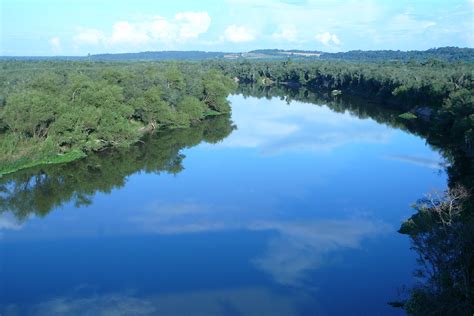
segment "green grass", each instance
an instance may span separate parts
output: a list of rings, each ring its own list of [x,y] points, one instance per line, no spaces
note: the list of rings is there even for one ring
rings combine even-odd
[[[217,116],[220,115],[225,114],[223,113],[212,110],[208,109],[210,110],[206,111],[204,115],[205,115],[205,117]]]
[[[44,157],[40,159],[31,160],[29,159],[21,159],[11,164],[4,165],[0,166],[0,177],[7,174],[15,172],[20,170],[42,165],[51,164],[57,164],[69,162],[86,157],[85,153],[79,150],[74,150],[65,154],[56,154],[58,155]]]
[[[36,148],[36,150],[31,150],[29,155],[13,162],[8,163],[0,164],[0,178],[4,175],[16,172],[25,169],[39,166],[44,165],[65,163],[69,162],[86,157],[87,156],[83,151],[79,150],[73,150],[64,154],[54,154],[50,153],[43,156],[41,153],[48,150],[44,148]],[[209,110],[205,112],[205,117],[209,117],[216,116],[224,114],[213,110]],[[165,130],[170,130],[184,128],[189,128],[189,125],[177,125],[175,126],[168,126]],[[137,126],[137,128],[142,125],[135,123]],[[34,148],[31,145],[30,148]],[[30,154],[34,152],[34,154]]]
[[[398,116],[403,119],[410,120],[415,119],[418,117],[415,114],[408,112],[401,114]]]

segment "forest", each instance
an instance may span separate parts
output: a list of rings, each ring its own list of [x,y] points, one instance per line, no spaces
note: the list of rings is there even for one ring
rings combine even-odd
[[[328,60],[362,62],[373,62],[377,63],[391,61],[409,62],[410,61],[421,61],[425,62],[431,59],[435,59],[448,62],[459,61],[474,61],[474,50],[471,48],[445,47],[439,47],[423,51],[377,50],[370,51],[360,50],[355,50],[344,52],[339,52],[335,53],[318,51],[296,50],[262,49],[250,51],[246,54],[257,55],[261,58],[276,59],[283,59],[289,56],[293,59],[306,60]]]
[[[197,62],[118,62],[48,61],[1,61],[0,84],[0,145],[2,149],[0,174],[37,164],[72,160],[109,147],[125,147],[137,142],[145,133],[160,130],[189,127],[209,116],[231,112],[227,97],[236,87],[235,82],[265,86],[277,86],[302,87],[330,93],[335,97],[342,94],[370,98],[382,106],[398,111],[399,118],[417,125],[430,124],[429,138],[442,141],[450,140],[457,149],[472,157],[474,153],[474,67],[472,63],[458,62],[443,62],[438,60],[376,63],[356,63],[339,61],[291,62],[293,61],[203,61]]]
[[[232,80],[212,69],[207,70],[195,64],[164,63],[144,64],[122,64],[49,61],[45,62],[5,62],[1,63],[0,82],[0,140],[1,154],[0,174],[43,163],[61,162],[73,160],[109,147],[126,147],[140,140],[143,135],[154,130],[168,130],[178,128],[186,128],[202,120],[206,117],[231,112],[226,96],[235,88]]]
[[[417,271],[419,277],[426,280],[425,285],[411,289],[409,296],[391,303],[414,315],[423,315],[442,310],[443,314],[464,313],[472,308],[474,264],[473,252],[474,200],[469,192],[474,186],[474,65],[469,62],[449,62],[432,59],[374,63],[341,61],[288,61],[204,60],[195,62],[159,61],[136,62],[66,61],[0,61],[0,175],[0,210],[10,210],[21,221],[32,215],[45,216],[53,209],[71,201],[78,205],[87,205],[95,192],[108,192],[123,185],[127,176],[138,171],[175,174],[181,171],[184,157],[180,151],[204,141],[214,143],[229,135],[235,127],[230,119],[231,108],[227,98],[230,93],[269,98],[274,97],[326,105],[333,111],[350,113],[360,118],[371,118],[380,123],[418,135],[442,154],[448,163],[449,188],[444,195],[421,199],[414,204],[415,214],[402,224],[399,232],[408,235],[423,267]],[[454,210],[447,219],[443,209]],[[71,163],[41,166],[66,161]]]
[[[221,60],[236,59],[240,61],[249,59],[258,60],[274,61],[291,59],[297,61],[315,61],[320,60],[345,61],[371,63],[383,63],[389,61],[396,61],[406,63],[411,61],[426,62],[432,59],[447,62],[454,62],[459,61],[470,62],[474,62],[474,48],[447,47],[441,47],[425,50],[414,50],[410,51],[392,50],[353,50],[345,52],[331,52],[307,50],[258,49],[245,52],[192,51],[148,51],[133,53],[120,53],[90,54],[86,56],[57,56],[53,57],[39,56],[0,56],[0,60],[32,61],[51,60],[76,61],[186,61]]]
[[[399,110],[402,118],[415,120],[418,125],[428,121],[432,127],[431,134],[455,141],[458,147],[465,151],[470,156],[474,155],[474,64],[461,62],[449,63],[434,60],[426,62],[390,63],[355,63],[338,61],[302,62],[246,62],[205,62],[209,67],[216,68],[227,75],[237,78],[240,83],[248,83],[260,85],[286,85],[292,87],[306,87],[323,91],[330,92],[335,95],[343,94],[354,95],[372,99],[382,106]]]

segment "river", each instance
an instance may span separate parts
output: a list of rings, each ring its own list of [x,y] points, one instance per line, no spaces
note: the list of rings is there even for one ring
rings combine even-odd
[[[366,115],[324,105],[275,97],[261,98],[231,95],[232,117],[216,118],[195,128],[154,136],[133,148],[101,153],[66,165],[38,167],[11,175],[2,180],[0,224],[0,315],[7,315],[389,315],[402,315],[402,311],[387,304],[398,299],[403,288],[413,285],[417,254],[410,250],[409,238],[397,232],[402,222],[415,212],[409,206],[432,189],[444,190],[448,184],[441,155],[425,143],[425,139]]]

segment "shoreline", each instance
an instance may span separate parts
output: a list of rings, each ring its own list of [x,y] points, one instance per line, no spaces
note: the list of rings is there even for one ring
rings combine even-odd
[[[38,167],[45,165],[50,165],[68,163],[82,159],[87,157],[89,155],[83,151],[77,149],[63,154],[55,154],[36,160],[21,159],[13,163],[0,168],[0,178],[29,168]],[[163,129],[143,129],[140,138],[127,146],[132,146],[142,141],[143,137],[146,135],[151,135],[159,132],[163,133],[171,130],[180,129],[187,129],[194,125],[192,124],[185,127],[181,126],[175,127],[170,127]],[[204,118],[196,123],[194,124],[199,124],[212,117],[229,114],[231,112],[213,112],[208,112]],[[118,146],[111,146],[109,147],[103,148],[104,151]],[[23,162],[20,160],[26,160]]]

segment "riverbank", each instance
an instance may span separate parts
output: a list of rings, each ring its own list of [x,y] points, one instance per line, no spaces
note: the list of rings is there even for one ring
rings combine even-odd
[[[45,157],[41,159],[32,161],[33,160],[23,159],[18,161],[12,164],[3,166],[0,167],[0,178],[5,175],[16,172],[21,170],[39,166],[44,165],[58,164],[71,162],[88,156],[84,152],[80,151],[73,151],[68,153],[62,154],[58,154],[51,156]]]
[[[74,150],[66,153],[60,153],[50,154],[45,156],[32,159],[28,158],[23,158],[8,164],[0,165],[0,178],[8,174],[14,173],[18,171],[41,166],[59,164],[72,162],[87,157],[89,153],[79,150]],[[179,127],[169,127],[166,129],[157,129],[150,126],[148,127],[140,128],[141,137],[129,145],[134,145],[140,142],[147,136],[157,132],[164,133],[171,132],[178,129],[188,129],[201,122],[211,118],[223,115],[227,115],[230,113],[221,113],[214,111],[208,111],[203,119],[198,123],[189,126]],[[112,146],[103,150],[115,148]]]
[[[235,84],[232,80],[216,70],[208,69],[199,64],[166,62],[156,63],[100,63],[53,61],[43,62],[28,62],[0,61],[0,112],[0,175],[39,165],[68,162],[84,157],[89,153],[111,148],[127,147],[139,141],[144,134],[156,131],[165,131],[177,128],[187,128],[209,117],[231,112],[227,97],[235,88]]]
[[[431,60],[426,62],[418,62],[414,61],[407,63],[392,62],[378,63],[364,63],[333,61],[303,62],[265,62],[261,61],[229,62],[215,61],[212,65],[227,75],[237,79],[241,83],[248,83],[262,86],[283,84],[291,88],[299,88],[303,87],[309,90],[317,90],[331,94],[334,90],[337,95],[331,97],[338,98],[342,95],[356,95],[360,97],[376,100],[380,107],[387,107],[397,110],[400,114],[407,113],[404,117],[417,117],[411,124],[430,125],[429,137],[446,139],[454,141],[453,145],[471,157],[474,152],[474,76],[474,64],[466,62],[443,62],[436,60]]]

